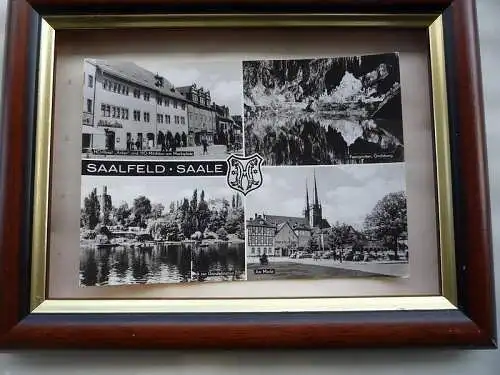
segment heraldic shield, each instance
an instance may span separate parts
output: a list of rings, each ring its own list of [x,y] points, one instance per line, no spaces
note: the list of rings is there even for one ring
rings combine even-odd
[[[249,192],[258,188],[262,185],[263,179],[261,169],[263,158],[258,154],[254,154],[247,157],[232,155],[227,159],[228,166],[227,181],[230,187],[240,192],[246,196]]]

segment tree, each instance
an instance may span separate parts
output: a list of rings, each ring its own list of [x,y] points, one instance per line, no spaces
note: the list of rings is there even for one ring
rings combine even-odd
[[[168,231],[168,240],[173,241],[179,241],[180,239],[180,232],[178,224],[174,222],[170,222],[168,225],[167,229]]]
[[[217,230],[225,225],[225,221],[222,217],[218,211],[214,210],[210,214],[209,222],[207,227],[209,231],[216,232]]]
[[[100,210],[100,206],[99,201],[97,195],[97,189],[94,188],[89,195],[89,196],[84,199],[83,218],[85,225],[88,229],[94,229],[99,222]]]
[[[365,218],[365,225],[367,232],[374,238],[386,242],[390,248],[394,251],[394,258],[397,259],[398,240],[407,230],[407,211],[406,194],[401,191],[388,194],[378,201],[370,214]]]
[[[84,228],[86,226],[85,223],[85,212],[83,208],[82,207],[80,214],[80,228]]]
[[[112,233],[107,226],[100,224],[98,224],[95,228],[95,232],[98,234],[106,236],[109,240],[112,236]]]
[[[183,202],[180,208],[181,214],[181,228],[182,232],[185,237],[189,237],[195,230],[192,226],[192,221],[190,209],[190,204],[188,199],[184,198]]]
[[[184,198],[182,205],[181,204],[180,208],[183,214],[183,219],[188,215],[189,209],[189,202],[187,198]]]
[[[137,225],[142,226],[146,225],[145,224],[145,218],[150,214],[152,209],[150,200],[144,196],[141,196],[135,199],[134,198],[133,212]]]
[[[221,213],[224,220],[226,220],[227,215],[229,210],[230,204],[226,198],[223,198],[222,201],[222,208]]]
[[[162,216],[163,211],[165,207],[160,203],[156,203],[152,205],[151,211],[154,218],[156,219]]]
[[[218,238],[221,240],[226,241],[228,239],[228,235],[227,231],[223,228],[220,228],[217,232]]]
[[[231,209],[227,215],[226,219],[225,228],[229,234],[237,234],[241,229],[244,225],[244,214],[243,209]]]
[[[332,249],[340,249],[340,260],[342,263],[344,252],[344,250],[347,245],[352,244],[356,241],[356,236],[351,226],[347,224],[338,222],[330,228],[328,236],[328,243]]]
[[[319,251],[319,246],[315,237],[311,236],[310,240],[309,241],[308,245],[310,252],[314,252],[312,253]]]
[[[235,199],[235,195],[233,195],[232,198],[232,202],[231,207],[234,209],[236,206]]]
[[[104,200],[103,219],[103,224],[106,225],[110,225],[112,224],[110,218],[109,218],[111,210],[113,209],[112,204],[112,200],[111,195],[107,194],[105,195],[104,196]]]
[[[204,191],[202,191],[200,198],[200,202],[199,202],[196,215],[197,219],[197,223],[198,229],[199,231],[204,232],[207,227],[208,227],[210,220],[211,214],[207,203],[204,198]]]
[[[192,214],[193,213],[195,213],[197,209],[198,204],[197,197],[197,190],[196,188],[193,192],[193,194],[190,206]]]
[[[176,222],[172,221],[169,221],[171,222],[159,224],[157,228],[155,228],[156,233],[163,239],[165,239],[169,241],[179,241],[180,239],[180,233],[179,228]]]
[[[132,212],[127,203],[122,203],[124,204],[120,205],[116,211],[115,215],[117,222],[121,224],[121,225],[125,225],[131,213]]]

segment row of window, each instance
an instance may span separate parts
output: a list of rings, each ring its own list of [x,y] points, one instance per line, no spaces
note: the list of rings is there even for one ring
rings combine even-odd
[[[192,121],[208,122],[215,119],[214,117],[200,114],[190,113],[189,115]]]
[[[253,236],[249,236],[248,239],[248,244],[251,245],[272,245],[273,243],[273,237],[269,237]]]
[[[274,253],[273,252],[272,248],[267,248],[267,247],[262,249],[262,253],[261,254],[261,249],[260,247],[256,249],[254,248],[251,249],[251,255],[261,255],[265,253],[266,255],[270,255]]]
[[[104,90],[110,91],[128,96],[129,94],[129,88],[127,85],[116,82],[110,79],[104,79],[103,84]],[[163,105],[167,108],[172,103],[173,108],[177,109],[179,106],[179,101],[165,97],[157,96],[156,100],[158,105]],[[146,91],[142,92],[142,97],[145,101],[149,102],[151,98],[151,94]],[[140,99],[141,97],[141,90],[137,88],[133,90],[133,97]],[[186,105],[184,102],[180,102],[181,109],[184,110],[186,109]],[[90,83],[91,78],[93,82],[93,77],[89,75],[89,87],[94,87]]]
[[[248,233],[251,234],[263,234],[269,236],[274,236],[275,233],[275,229],[273,228],[269,228],[253,226],[248,226]]]
[[[104,117],[119,118],[127,120],[129,119],[129,109],[103,103],[101,106],[101,115]],[[169,115],[157,114],[157,123],[164,124],[162,123],[171,124],[171,116]],[[181,116],[174,116],[174,123],[177,124],[185,125],[185,117]],[[141,121],[141,110],[133,110],[133,121]],[[143,111],[142,114],[142,120],[147,123],[151,122],[150,121],[150,112]],[[87,112],[92,113],[92,100],[87,98]]]
[[[157,114],[157,123],[161,124],[165,123],[166,124],[170,124],[171,122],[171,116],[169,115]],[[185,125],[185,117],[176,115],[175,117],[174,115],[174,123],[177,124]]]
[[[104,117],[108,117],[120,119],[128,119],[129,117],[129,110],[126,108],[111,105],[105,104],[101,104],[101,115]]]
[[[134,121],[141,121],[141,111],[139,110],[134,110],[133,113],[133,117]],[[148,112],[143,112],[143,121],[147,123],[151,122],[150,121],[150,113]]]
[[[109,91],[110,91],[124,95],[128,96],[129,94],[129,88],[127,85],[116,82],[109,79],[104,79],[103,84],[103,89]]]
[[[192,98],[194,102],[196,102],[200,104],[205,104],[203,105],[209,106],[210,104],[210,98],[205,97],[200,97],[195,94],[193,94]]]
[[[175,109],[177,109],[179,106],[179,101],[165,97],[159,96],[159,94],[156,98],[156,101],[158,105],[163,105],[166,107],[170,106],[171,103],[173,107]],[[182,110],[185,110],[186,108],[186,103],[182,102],[180,102],[180,106]]]

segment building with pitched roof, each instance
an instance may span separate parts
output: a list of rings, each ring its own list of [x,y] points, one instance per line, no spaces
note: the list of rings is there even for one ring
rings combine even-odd
[[[187,111],[189,126],[189,141],[190,145],[200,145],[204,140],[209,144],[213,143],[216,130],[216,123],[217,123],[215,106],[212,104],[210,91],[196,85],[195,83],[189,86],[183,86],[176,89],[188,100]]]
[[[286,221],[277,225],[274,238],[274,256],[289,256],[291,252],[295,251],[298,247],[299,240],[299,236],[290,225],[290,223]]]
[[[265,254],[274,256],[274,241],[276,226],[268,222],[261,216],[255,214],[255,217],[246,221],[247,256],[259,256]]]
[[[315,174],[314,177],[314,198],[313,202],[310,202],[307,183],[306,182],[305,195],[305,207],[303,213],[304,217],[296,217],[272,215],[263,214],[263,217],[270,223],[277,225],[284,222],[288,222],[293,229],[302,228],[302,229],[309,228],[316,228],[325,229],[330,228],[330,224],[322,215],[322,206],[319,199],[317,184]]]
[[[262,214],[262,215],[255,214],[255,218],[247,220],[247,232],[249,256],[258,256],[264,254],[271,256],[288,256],[292,251],[308,249],[310,242],[312,236],[316,236],[324,243],[324,235],[331,226],[326,219],[322,217],[322,208],[319,197],[315,174],[314,176],[314,200],[310,203],[307,182],[305,192],[305,208],[303,212],[303,217]],[[264,242],[270,245],[271,227],[273,230],[273,235],[272,248],[259,246]],[[255,228],[260,224],[265,226],[265,230]],[[266,239],[258,238],[259,235],[264,236],[265,232]]]
[[[83,150],[93,149],[110,151],[121,150],[147,150],[157,147],[166,142],[178,146],[185,146],[188,142],[188,121],[187,112],[188,100],[165,78],[147,70],[131,62],[110,62],[92,59],[85,59],[84,64],[84,85],[82,137],[82,146]]]

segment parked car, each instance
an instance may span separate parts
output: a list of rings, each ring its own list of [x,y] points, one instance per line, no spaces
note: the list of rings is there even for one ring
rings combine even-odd
[[[325,252],[321,257],[321,259],[332,259],[334,256],[334,252],[332,251],[327,251],[329,252]]]
[[[346,261],[353,261],[354,255],[352,252],[348,252],[345,254],[344,255],[343,259]]]
[[[355,261],[361,261],[363,260],[363,256],[361,254],[357,253],[356,255],[355,253],[352,260]]]

